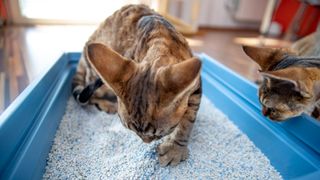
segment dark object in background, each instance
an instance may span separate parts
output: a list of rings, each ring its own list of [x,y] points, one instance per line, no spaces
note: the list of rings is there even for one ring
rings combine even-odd
[[[296,40],[300,38],[315,32],[320,20],[320,0],[300,0],[302,1],[294,0],[281,0],[275,10],[272,21],[279,23],[282,27],[282,34],[285,35],[285,39],[290,40]]]
[[[0,3],[0,27],[5,25],[7,20],[8,15],[7,8],[5,5],[5,1],[1,0]]]

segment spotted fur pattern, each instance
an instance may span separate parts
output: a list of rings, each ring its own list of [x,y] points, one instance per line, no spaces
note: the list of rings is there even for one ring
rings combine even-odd
[[[193,56],[187,42],[181,34],[164,18],[144,5],[129,5],[122,8],[106,19],[94,33],[86,44],[73,82],[73,95],[80,104],[90,104],[95,105],[100,109],[110,113],[118,112],[123,125],[136,133],[144,142],[148,142],[165,137],[164,142],[158,146],[160,165],[175,165],[188,157],[188,139],[195,121],[201,98],[201,87],[200,74],[201,62]]]

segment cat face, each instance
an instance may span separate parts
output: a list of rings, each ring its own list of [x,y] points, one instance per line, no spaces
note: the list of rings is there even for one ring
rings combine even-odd
[[[136,73],[135,72],[117,94],[119,103],[118,108],[118,112],[123,125],[133,131],[145,142],[150,142],[153,140],[159,139],[164,136],[172,132],[178,124],[187,108],[187,94],[181,93],[180,97],[176,95],[176,94],[166,90],[164,86],[161,82],[162,72],[165,69],[161,69],[157,72],[152,72],[151,67],[139,67]]]
[[[190,94],[190,87],[193,87],[196,79],[199,78],[199,73],[201,65],[200,60],[193,58],[174,65],[160,67],[155,69],[153,64],[138,64],[123,57],[111,49],[101,44],[94,43],[87,46],[87,57],[89,61],[99,75],[114,91],[118,99],[118,113],[123,125],[136,133],[143,141],[148,143],[155,139],[159,139],[173,131],[186,111],[188,104],[188,98]]]
[[[264,74],[264,80],[259,89],[259,100],[262,105],[262,111],[263,115],[268,117],[272,120],[279,121],[285,120],[292,117],[298,116],[301,114],[309,107],[313,104],[312,95],[308,94],[303,94],[301,90],[298,89],[297,84],[293,81],[286,79],[281,78],[277,76],[273,76],[270,74]]]
[[[298,116],[309,108],[312,107],[316,100],[315,93],[316,88],[312,78],[315,77],[316,72],[316,68],[290,67],[278,70],[273,70],[274,65],[281,61],[285,57],[289,57],[295,54],[287,49],[263,48],[251,47],[245,46],[243,48],[246,54],[259,64],[261,69],[260,71],[264,79],[263,82],[259,88],[259,99],[262,106],[262,114],[276,121],[281,121],[293,117]]]
[[[162,103],[165,101],[174,101],[173,99],[165,97],[161,97],[161,93],[152,91],[148,92],[142,91],[139,93],[128,95],[123,95],[127,98],[119,97],[120,104],[119,102],[118,112],[123,125],[128,128],[135,132],[143,141],[148,143],[154,140],[159,139],[168,134],[172,132],[178,124],[180,120],[184,114],[187,108],[187,97],[182,97],[174,102],[166,103]]]

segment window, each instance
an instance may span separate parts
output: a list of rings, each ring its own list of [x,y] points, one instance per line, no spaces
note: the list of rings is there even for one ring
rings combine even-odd
[[[100,22],[110,15],[116,10],[122,6],[128,4],[146,2],[142,0],[12,0],[11,3],[11,7],[13,14],[13,21],[17,23],[46,24],[54,23],[63,24],[94,24]]]

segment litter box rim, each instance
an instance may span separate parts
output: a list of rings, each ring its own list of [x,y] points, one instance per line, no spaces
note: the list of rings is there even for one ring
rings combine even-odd
[[[246,134],[255,145],[269,158],[271,163],[280,173],[286,179],[298,178],[305,179],[312,179],[320,176],[320,141],[315,138],[320,136],[320,123],[306,115],[295,118],[282,123],[274,123],[262,116],[260,112],[260,106],[257,95],[257,86],[210,57],[203,53],[198,55],[202,62],[202,70],[201,75],[204,95],[218,108],[224,112],[232,122],[236,124],[242,132]],[[43,76],[36,80],[27,87],[5,111],[0,117],[0,179],[41,179],[45,170],[47,156],[51,148],[55,133],[65,110],[66,103],[71,94],[71,80],[80,57],[80,53],[64,53],[57,61]]]

